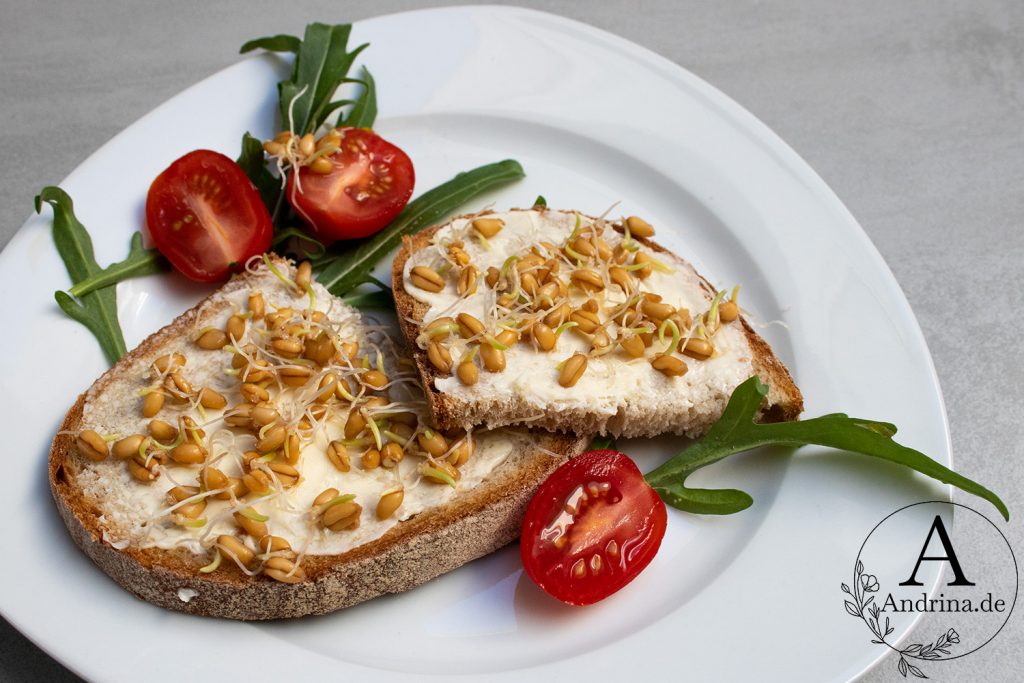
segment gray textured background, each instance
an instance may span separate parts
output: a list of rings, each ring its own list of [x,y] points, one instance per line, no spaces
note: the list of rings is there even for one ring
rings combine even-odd
[[[930,0],[827,2],[792,0],[684,2],[669,0],[593,4],[524,0],[519,3],[578,19],[645,45],[699,75],[741,103],[785,139],[829,183],[861,223],[896,275],[917,315],[932,351],[947,403],[957,470],[996,489],[1018,517],[1005,529],[1015,550],[1023,549],[1024,480],[1021,418],[1024,414],[1024,371],[1018,352],[1024,331],[1024,234],[1024,202],[1024,4],[1020,0],[956,2]],[[344,21],[442,3],[389,0],[337,2],[32,2],[0,1],[0,151],[0,245],[4,245],[29,214],[33,195],[44,185],[58,182],[110,137],[177,92],[237,60],[236,47],[253,36],[279,32],[299,33],[309,20]],[[977,655],[927,667],[934,680],[1018,681],[1024,626],[1019,609],[1001,635]],[[76,680],[73,676],[0,619],[0,680]],[[864,678],[868,681],[900,680],[891,657]],[[944,629],[938,620],[926,619],[917,630],[925,639]]]

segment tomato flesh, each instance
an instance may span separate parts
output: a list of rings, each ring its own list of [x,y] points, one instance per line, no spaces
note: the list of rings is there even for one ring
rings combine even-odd
[[[238,271],[251,256],[263,253],[271,247],[272,220],[258,192],[240,167],[227,156],[208,150],[197,150],[185,155],[174,162],[154,180],[148,192],[146,204],[146,225],[153,244],[178,270],[191,279],[203,282],[224,280],[232,271]]]
[[[667,513],[663,501],[647,483],[633,461],[623,453],[609,450],[598,450],[584,453],[559,467],[539,488],[527,510],[520,543],[520,553],[526,572],[537,585],[560,601],[575,605],[592,604],[616,592],[630,582],[650,563],[659,548],[666,529]]]
[[[390,223],[406,205],[413,192],[415,175],[411,160],[401,149],[366,129],[344,128],[337,131],[341,134],[340,151],[327,157],[334,167],[330,173],[317,174],[304,165],[290,175],[286,196],[298,215],[304,219],[320,240],[329,243],[337,240],[366,237],[375,233]]]

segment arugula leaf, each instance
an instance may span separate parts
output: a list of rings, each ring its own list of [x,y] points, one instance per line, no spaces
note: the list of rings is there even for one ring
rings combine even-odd
[[[598,435],[593,437],[589,446],[589,450],[616,450],[616,440],[613,436],[609,435],[602,436]]]
[[[354,249],[320,260],[317,280],[334,295],[343,296],[366,281],[376,263],[399,243],[403,235],[414,233],[449,215],[466,202],[495,187],[522,178],[525,174],[519,163],[513,160],[504,160],[462,173],[411,201],[389,226]]]
[[[276,216],[276,211],[282,197],[282,181],[269,172],[266,163],[262,141],[247,132],[242,136],[241,152],[237,162],[258,191],[265,205],[272,216]]]
[[[279,34],[274,36],[270,36],[253,39],[243,44],[239,51],[241,55],[256,49],[262,49],[274,52],[285,52],[297,54],[301,45],[300,39],[294,36],[283,34]]]
[[[363,90],[354,102],[352,107],[343,120],[343,125],[358,128],[372,128],[377,115],[376,89],[375,82],[368,69],[364,66],[362,70],[363,74],[361,81],[363,85]]]
[[[282,120],[290,130],[299,135],[315,131],[333,110],[331,99],[339,86],[350,80],[346,78],[349,69],[357,56],[368,44],[360,45],[350,52],[346,46],[352,29],[348,24],[331,26],[319,23],[308,24],[296,53],[291,78],[278,84]]]
[[[395,306],[393,296],[390,290],[378,290],[378,291],[359,293],[351,293],[342,297],[346,303],[356,308],[365,309],[394,309]]]
[[[547,208],[547,201],[543,195],[538,195],[533,205],[535,209],[536,208]]]
[[[47,186],[35,197],[35,206],[37,213],[41,212],[43,202],[49,203],[53,209],[53,235],[56,246],[73,284],[77,284],[103,272],[95,260],[92,242],[88,232],[75,216],[71,198],[59,187]],[[117,316],[115,287],[108,286],[82,295],[78,301],[65,292],[57,291],[55,297],[58,304],[65,313],[85,326],[96,336],[107,359],[112,364],[121,358],[127,351]]]
[[[143,247],[141,232],[136,231],[131,237],[129,254],[124,260],[111,264],[94,275],[82,280],[69,289],[67,293],[73,297],[80,298],[86,294],[118,283],[123,280],[163,271],[168,269],[168,264],[157,249],[147,249]]]
[[[897,428],[892,424],[850,417],[840,413],[795,422],[759,424],[753,420],[768,389],[756,376],[747,380],[735,390],[722,416],[707,434],[684,451],[645,476],[646,480],[668,504],[685,511],[704,514],[733,514],[752,505],[752,498],[745,492],[733,489],[696,489],[685,486],[685,479],[695,471],[733,454],[764,446],[774,445],[796,447],[813,444],[874,457],[908,467],[944,483],[956,486],[964,491],[988,500],[1009,520],[1008,508],[995,493],[943,466],[922,453],[892,441]]]
[[[361,45],[349,53],[347,43],[351,29],[350,25],[331,26],[315,23],[307,26],[304,39],[284,34],[250,40],[243,45],[240,52],[262,49],[295,54],[291,78],[278,84],[282,125],[300,135],[315,131],[335,110],[348,105],[352,106],[342,125],[371,128],[377,115],[376,88],[374,80],[367,69],[363,68],[363,79],[347,79],[347,73],[356,57],[367,45]],[[247,132],[242,139],[241,152],[237,162],[257,189],[274,222],[275,230],[281,230],[291,219],[291,211],[283,201],[283,180],[268,170],[261,141]],[[355,100],[330,100],[343,83],[360,83],[363,89]]]
[[[288,129],[299,135],[315,131],[335,112],[343,107],[351,107],[339,119],[339,126],[372,128],[377,115],[376,83],[370,71],[363,67],[360,80],[347,77],[357,55],[368,46],[364,44],[348,51],[351,25],[329,25],[314,23],[308,25],[303,38],[281,35],[252,40],[242,45],[242,53],[258,48],[295,53],[291,77],[278,84],[282,122]],[[455,211],[465,202],[502,183],[521,178],[524,172],[518,162],[507,160],[461,174],[409,203],[389,226],[372,238],[324,253],[321,245],[311,240],[320,249],[307,255],[314,263],[320,281],[335,295],[344,296],[365,282],[375,264],[397,245],[403,235],[416,231]],[[286,227],[294,220],[282,198],[281,181],[267,170],[261,142],[246,133],[238,162],[259,191],[274,220],[277,237],[274,244],[294,243],[295,229]],[[355,99],[332,100],[338,88],[345,83],[358,83],[363,87]]]
[[[281,254],[300,254],[302,260],[309,260],[315,264],[327,251],[327,247],[320,241],[312,237],[306,232],[296,227],[289,227],[278,231],[274,236],[271,245],[271,250]]]

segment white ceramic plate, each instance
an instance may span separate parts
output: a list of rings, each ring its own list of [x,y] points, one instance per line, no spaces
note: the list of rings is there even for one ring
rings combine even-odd
[[[0,287],[5,302],[4,379],[5,468],[0,487],[5,562],[0,563],[0,606],[5,617],[68,667],[91,679],[117,680],[246,677],[392,681],[413,673],[443,676],[466,672],[494,679],[580,679],[619,672],[643,681],[655,675],[693,679],[847,680],[885,654],[843,609],[839,583],[847,578],[860,543],[879,518],[906,503],[948,496],[947,489],[891,466],[853,456],[805,451],[792,460],[775,453],[754,453],[699,472],[697,482],[740,486],[754,494],[755,506],[741,514],[717,519],[672,512],[662,551],[641,578],[610,599],[588,609],[567,608],[545,597],[522,574],[514,545],[404,595],[384,598],[328,616],[281,623],[247,624],[183,616],[137,601],[95,568],[71,543],[49,500],[44,470],[49,444],[67,405],[107,367],[92,336],[57,310],[51,291],[67,287],[67,276],[51,242],[48,214],[28,221],[0,257]],[[485,7],[421,11],[362,22],[353,37],[373,45],[364,55],[380,84],[380,133],[402,146],[416,162],[420,191],[480,163],[514,156],[527,169],[527,179],[477,203],[522,207],[543,193],[551,205],[598,214],[618,200],[617,213],[643,215],[660,229],[658,237],[722,286],[743,283],[743,304],[774,324],[761,330],[792,370],[807,399],[808,416],[839,410],[898,423],[902,440],[949,464],[950,450],[943,405],[928,351],[910,308],[882,259],[840,201],[799,157],[748,112],[679,66],[622,39],[561,18],[522,9]],[[140,228],[147,185],[171,160],[200,146],[234,155],[242,131],[272,135],[280,63],[272,56],[241,61],[175,97],[110,141],[62,182],[93,235],[100,263],[123,258],[131,232]],[[175,276],[153,276],[119,285],[120,316],[129,348],[207,293]],[[663,439],[625,444],[647,470],[680,447],[679,439]]]

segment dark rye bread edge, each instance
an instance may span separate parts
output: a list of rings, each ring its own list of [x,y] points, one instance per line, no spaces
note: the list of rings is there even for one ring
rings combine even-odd
[[[430,363],[424,350],[418,348],[415,341],[421,330],[421,323],[429,307],[406,292],[404,285],[404,267],[412,253],[428,246],[433,235],[442,227],[467,216],[452,218],[448,223],[430,228],[405,239],[392,267],[392,286],[401,328],[414,357],[435,423],[442,429],[454,429],[474,425],[494,426],[514,424],[529,416],[529,426],[556,431],[589,434],[610,432],[617,436],[635,437],[656,435],[662,433],[682,433],[681,429],[672,427],[672,417],[664,410],[648,411],[630,424],[629,417],[622,412],[609,418],[578,409],[561,408],[537,420],[523,403],[496,396],[492,402],[476,403],[436,390],[435,380],[441,376]],[[770,388],[762,406],[761,421],[772,422],[796,420],[803,409],[803,399],[788,370],[766,342],[741,315],[740,321],[753,354],[752,361],[755,372]],[[673,255],[669,250],[648,239],[635,238],[651,251]],[[706,291],[713,296],[716,289],[699,273]],[[700,433],[711,427],[709,423],[701,426]],[[475,216],[496,213],[488,210]],[[697,434],[693,431],[687,431],[691,437]]]
[[[305,556],[302,565],[308,580],[297,584],[284,584],[263,576],[249,577],[226,558],[219,570],[207,575],[196,571],[209,560],[184,550],[115,548],[104,540],[98,509],[75,482],[80,460],[72,434],[83,428],[81,420],[87,395],[102,390],[134,361],[190,333],[204,300],[144,341],[98,379],[70,408],[52,445],[47,476],[58,511],[75,543],[109,576],[139,598],[168,609],[200,615],[246,620],[275,619],[327,613],[385,594],[406,591],[506,545],[519,536],[522,517],[536,487],[561,463],[585,450],[587,439],[539,432],[533,433],[537,448],[517,449],[477,487],[457,494],[446,505],[423,512],[395,526],[382,537],[337,556]],[[228,283],[225,288],[247,287],[245,275]],[[180,588],[197,593],[187,602],[178,596]]]

